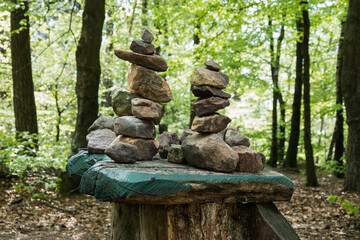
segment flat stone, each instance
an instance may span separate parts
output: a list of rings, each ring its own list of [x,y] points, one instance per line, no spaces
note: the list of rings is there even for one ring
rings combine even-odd
[[[179,139],[176,133],[173,133],[165,131],[159,136],[159,153],[160,157],[166,159],[168,155],[168,151],[169,149],[172,144],[179,144]]]
[[[114,127],[115,133],[118,135],[122,135],[126,136],[143,138],[148,139],[154,139],[156,135],[156,131],[155,126],[153,122],[148,120],[144,120],[137,118],[133,116],[124,116],[122,117],[118,117],[115,122]]]
[[[198,134],[198,133],[189,129],[185,129],[182,134],[179,140],[180,140],[180,144],[181,143],[185,140],[186,137],[191,135]]]
[[[113,131],[114,131],[114,124],[116,117],[108,116],[102,116],[100,117],[94,121],[94,123],[88,128],[88,132],[90,132],[99,129],[109,129]]]
[[[145,42],[141,40],[135,40],[131,42],[130,50],[132,51],[140,54],[153,55],[154,53],[155,48],[153,44],[150,44]]]
[[[135,98],[131,100],[132,108],[132,114],[138,118],[152,120],[157,125],[159,124],[165,112],[165,110],[164,106],[160,104],[147,99],[139,98]]]
[[[239,134],[239,133],[235,131],[227,130],[225,136],[225,141],[228,145],[232,147],[233,146],[243,146],[250,147],[250,142],[249,138],[242,134]]]
[[[116,88],[112,91],[111,95],[112,101],[112,106],[114,111],[116,115],[121,116],[130,116],[132,115],[131,102],[132,99],[142,97],[136,93],[132,93],[124,89],[118,88]]]
[[[86,138],[88,142],[87,148],[89,153],[104,153],[104,152],[106,148],[116,137],[116,135],[112,130],[108,129],[96,129],[98,130],[91,131],[86,137]]]
[[[112,143],[106,148],[105,153],[106,154],[112,159],[116,162],[121,163],[135,163],[137,158],[138,150],[136,146],[126,143],[119,141],[115,141]]]
[[[120,202],[134,204],[160,204],[164,205],[204,203],[212,202],[224,203],[248,203],[282,201],[286,201],[290,200],[294,189],[294,184],[289,178],[277,172],[266,169],[258,173],[248,173],[234,172],[230,174],[205,170],[186,165],[180,165],[157,159],[152,161],[138,161],[132,164],[123,164],[111,162],[99,162],[86,171],[82,178],[80,185],[80,192],[92,195],[97,199],[101,201]]]
[[[169,149],[167,158],[168,162],[180,164],[184,164],[187,163],[183,155],[183,154],[182,150],[181,145],[180,145],[175,144],[171,145]]]
[[[168,68],[166,61],[161,56],[157,55],[146,55],[124,50],[114,50],[115,55],[119,58],[126,61],[151,69],[155,71],[162,72],[166,71]]]
[[[261,171],[264,167],[263,160],[261,154],[257,152],[252,150],[249,148],[245,146],[235,146],[231,148],[238,154],[239,160],[238,165],[237,163],[236,171],[245,172],[255,173]]]
[[[204,63],[207,69],[214,71],[220,71],[221,67],[220,66],[217,62],[209,60]]]
[[[152,33],[151,33],[149,29],[145,28],[141,36],[141,39],[147,43],[149,43],[149,44],[153,41],[154,37]]]
[[[195,134],[187,137],[182,144],[183,155],[188,163],[193,166],[209,170],[221,172],[231,172],[235,171],[238,161],[238,154],[227,145],[221,138],[218,134]]]
[[[172,93],[170,88],[167,82],[153,71],[138,65],[132,64],[129,70],[128,75],[128,82],[129,90],[134,92],[140,95],[145,98],[152,100],[159,103],[165,103],[171,101],[172,97]]]
[[[226,128],[226,127],[231,121],[231,119],[226,116],[223,116],[219,114],[214,114],[206,116],[198,117],[200,116],[195,116],[193,121],[192,123],[191,130],[194,131],[204,133],[216,133]]]
[[[211,97],[209,98],[201,99],[197,99],[194,103],[194,107],[196,117],[197,116],[207,115],[215,112],[220,109],[222,109],[230,105],[230,104],[229,100],[217,97]]]
[[[190,81],[191,85],[196,86],[205,86],[203,85],[211,86],[217,88],[222,89],[226,88],[228,81],[224,75],[223,73],[219,72],[212,71],[208,69],[204,68],[198,68],[194,73],[192,76]]]
[[[133,145],[137,147],[138,154],[137,155],[137,160],[152,160],[154,156],[158,151],[159,147],[159,145],[158,141],[150,139],[135,138],[122,136],[118,136],[116,140],[114,141],[120,141]]]
[[[226,93],[221,90],[220,89],[208,86],[201,86],[193,89],[192,92],[196,97],[204,98],[215,97],[220,97],[225,99],[229,99],[231,96],[230,94]]]

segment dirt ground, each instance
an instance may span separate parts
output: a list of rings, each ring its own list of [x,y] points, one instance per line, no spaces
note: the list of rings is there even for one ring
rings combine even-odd
[[[23,191],[16,192],[12,186],[17,180],[13,179],[0,179],[0,239],[45,239],[49,240],[56,239],[109,239],[111,204],[98,201],[90,196],[76,194],[60,197],[50,191],[50,197],[45,199],[33,199],[30,193]],[[344,199],[359,204],[359,195],[352,193],[341,193],[342,181],[326,175],[318,178],[320,184],[319,188],[304,187],[304,177],[297,173],[285,172],[284,174],[295,182],[295,192],[290,202],[280,202],[276,203],[279,209],[289,221],[301,239],[360,239],[360,216],[351,216],[337,203],[329,203],[326,198],[331,194],[344,195]]]

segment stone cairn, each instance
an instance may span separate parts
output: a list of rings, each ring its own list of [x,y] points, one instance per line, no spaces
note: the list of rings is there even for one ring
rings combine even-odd
[[[155,125],[159,124],[164,114],[164,106],[160,103],[165,103],[171,101],[172,97],[172,93],[169,86],[165,80],[155,72],[165,72],[168,67],[166,61],[160,56],[154,55],[153,34],[146,28],[141,35],[141,40],[134,40],[131,44],[130,51],[122,50],[115,50],[114,52],[117,57],[128,62],[132,63],[128,72],[128,90],[116,88],[111,92],[113,110],[118,117],[109,117],[103,116],[97,119],[88,130],[89,134],[87,136],[89,153],[105,153],[116,162],[125,163],[133,163],[137,160],[152,160],[153,156],[158,152],[159,144],[155,139],[156,133]]]
[[[206,68],[200,68],[195,71],[190,81],[192,86],[197,87],[192,90],[194,95],[199,98],[193,104],[195,116],[190,130],[185,130],[179,141],[181,145],[176,144],[170,145],[168,152],[168,161],[175,163],[188,163],[193,166],[213,171],[226,172],[240,171],[241,172],[259,172],[264,168],[265,162],[265,155],[250,149],[250,141],[245,135],[239,134],[237,128],[227,126],[232,120],[226,116],[223,116],[215,112],[230,105],[229,99],[232,96],[222,91],[227,85],[229,81],[228,76],[220,71],[220,65],[213,61],[205,61]]]

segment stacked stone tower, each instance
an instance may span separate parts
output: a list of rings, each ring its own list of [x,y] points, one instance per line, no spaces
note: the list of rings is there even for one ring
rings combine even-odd
[[[93,125],[89,128],[88,143],[88,151],[91,153],[105,153],[110,157],[117,162],[124,162],[129,163],[138,160],[152,160],[153,156],[158,152],[159,144],[155,139],[156,134],[155,125],[159,124],[164,113],[164,106],[160,103],[165,103],[171,101],[172,97],[172,93],[169,86],[165,80],[155,72],[167,71],[167,62],[160,56],[154,55],[153,34],[146,28],[141,36],[141,40],[134,40],[131,44],[130,51],[122,50],[115,50],[115,55],[121,59],[132,63],[127,75],[128,90],[118,88],[114,89],[111,95],[113,109],[118,117],[102,117],[95,121]],[[97,143],[100,147],[94,147]]]

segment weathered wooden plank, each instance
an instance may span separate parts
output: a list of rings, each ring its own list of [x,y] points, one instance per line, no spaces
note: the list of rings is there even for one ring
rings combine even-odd
[[[290,179],[283,175],[273,171],[265,170],[255,174],[235,172],[230,174],[214,172],[195,168],[187,165],[172,164],[162,160],[155,160],[151,161],[143,161],[132,164],[121,164],[110,161],[99,162],[93,166],[83,175],[80,186],[80,192],[93,195],[98,199],[102,201],[115,201],[132,203],[157,204],[164,204],[168,205],[175,204],[197,203],[210,202],[260,202],[283,201],[290,200],[293,192],[293,184]]]
[[[73,178],[81,178],[86,171],[97,162],[107,160],[111,160],[107,155],[103,154],[89,154],[87,150],[81,150],[75,155],[71,157],[68,161],[66,166],[66,170],[69,176]]]

